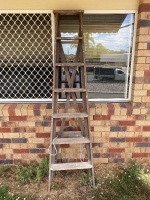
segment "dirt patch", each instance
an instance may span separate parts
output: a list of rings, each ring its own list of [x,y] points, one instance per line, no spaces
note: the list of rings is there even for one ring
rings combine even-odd
[[[15,171],[15,167],[14,166],[10,169],[3,173],[5,174],[0,176],[0,185],[7,185],[10,187],[10,191],[13,193],[18,193],[24,195],[29,195],[37,200],[91,200],[92,198],[92,193],[90,187],[81,184],[80,179],[83,172],[82,170],[56,172],[56,173],[52,181],[51,187],[51,191],[52,192],[48,193],[48,177],[46,177],[44,181],[40,183],[24,184],[26,185],[19,184],[16,180],[16,176],[14,172]],[[103,164],[95,166],[95,169],[96,177],[103,177],[109,174],[114,174],[119,165],[111,164]]]

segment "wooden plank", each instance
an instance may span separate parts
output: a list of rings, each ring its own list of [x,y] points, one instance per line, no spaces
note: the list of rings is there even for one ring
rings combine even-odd
[[[87,90],[84,88],[57,88],[59,89],[54,89],[54,92],[60,92],[64,93],[75,92],[84,92]]]
[[[90,143],[90,140],[86,137],[81,137],[77,138],[57,138],[54,140],[54,144],[81,144]]]
[[[62,63],[56,63],[55,65],[59,67],[65,67],[63,66],[70,67],[80,67],[84,66],[84,63],[76,62],[78,63],[71,63],[73,62],[69,63],[64,62]]]
[[[76,138],[83,137],[82,132],[80,131],[64,131],[63,133],[63,137],[66,138]]]
[[[72,163],[65,163],[53,164],[50,166],[50,170],[55,171],[67,170],[71,170],[75,169],[73,170],[78,169],[91,169],[92,167],[92,166],[91,162],[74,162]]]
[[[73,37],[56,37],[56,40],[82,40],[83,38],[84,37],[79,37],[75,36]]]
[[[80,13],[84,13],[84,10],[53,10],[54,15],[55,14],[64,15],[78,15]]]
[[[51,116],[54,118],[83,118],[88,117],[88,114],[86,113],[55,113]]]

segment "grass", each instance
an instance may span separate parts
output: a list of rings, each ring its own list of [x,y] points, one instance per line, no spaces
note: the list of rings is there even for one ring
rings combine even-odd
[[[0,177],[5,177],[6,173],[7,172],[11,170],[11,167],[8,165],[0,165]]]
[[[112,175],[108,174],[104,177],[100,179],[95,179],[97,180],[96,187],[91,189],[93,193],[93,199],[96,200],[148,200],[150,196],[150,175],[149,171],[145,173],[141,165],[136,164],[132,162],[126,167],[122,167],[118,169],[115,175]],[[87,175],[84,172],[80,178],[80,182],[85,185],[90,185],[91,187],[91,183],[88,172]]]
[[[1,185],[3,186],[0,186],[0,200],[32,200],[34,199],[28,196],[22,196],[18,194],[14,194],[9,191],[9,187],[5,185]]]
[[[21,164],[16,170],[15,172],[16,174],[16,180],[20,183],[25,184],[33,182],[39,182],[43,181],[43,180],[47,175],[48,177],[48,172],[49,168],[48,164],[48,160],[47,158],[43,158],[40,164],[38,164],[35,162],[31,163],[31,164],[26,166],[26,165]]]
[[[48,174],[48,160],[49,159],[46,158],[42,159],[42,160],[40,164],[34,162],[29,165],[26,165],[20,164],[15,171],[14,171],[16,175],[16,179],[19,183],[24,184],[25,184],[33,182],[41,182]],[[33,195],[23,196],[19,194],[15,194],[10,192],[10,188],[6,185],[0,185],[0,200],[31,200],[35,199],[33,196]],[[9,172],[11,171],[11,167],[8,165],[1,165],[0,168],[0,177],[8,178],[7,177],[7,172]]]

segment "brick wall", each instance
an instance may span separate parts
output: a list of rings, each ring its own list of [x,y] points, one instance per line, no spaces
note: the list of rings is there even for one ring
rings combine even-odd
[[[96,103],[90,104],[90,114],[91,136],[93,144],[93,149],[94,163],[123,162],[127,162],[131,159],[135,159],[137,162],[150,163],[150,21],[149,17],[150,11],[150,0],[143,0],[139,7],[138,24],[136,44],[133,85],[132,92],[132,101],[128,103]],[[0,164],[4,163],[6,164],[17,163],[21,161],[29,163],[30,161],[35,160],[39,161],[42,157],[48,155],[48,148],[50,140],[51,108],[51,104],[0,104]],[[70,158],[78,159],[79,157],[78,146],[73,147],[71,152],[69,145],[62,145],[62,150],[61,152],[64,159],[70,156]]]
[[[50,131],[51,109],[51,105],[42,104],[1,104],[0,107],[0,164],[4,163],[8,164],[17,163],[21,161],[29,163],[31,160],[35,160],[39,161],[42,157],[48,155],[47,149],[49,145]]]

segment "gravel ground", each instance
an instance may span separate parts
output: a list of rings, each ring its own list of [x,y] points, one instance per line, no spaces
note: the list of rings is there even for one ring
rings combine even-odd
[[[122,93],[124,91],[125,87],[124,83],[120,82],[115,83],[109,82],[98,82],[96,83],[88,83],[88,90],[91,91],[102,92],[102,93],[104,92],[109,93],[107,92],[114,93]]]
[[[122,98],[124,97],[125,85],[123,82],[115,82],[117,83],[113,82],[93,82],[88,83],[89,98]]]

